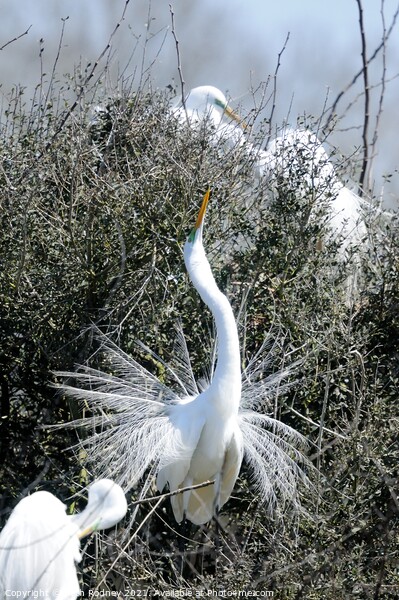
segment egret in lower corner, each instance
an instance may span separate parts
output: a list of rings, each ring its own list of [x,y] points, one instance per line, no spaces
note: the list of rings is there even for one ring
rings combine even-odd
[[[71,516],[66,515],[64,504],[52,494],[46,491],[38,491],[22,499],[14,509],[0,535],[0,597],[39,598],[44,597],[51,600],[73,600],[81,595],[75,566],[81,559],[79,539],[97,530],[111,528],[125,516],[127,509],[126,498],[120,486],[108,479],[102,479],[93,483],[89,488],[87,506],[81,513]]]

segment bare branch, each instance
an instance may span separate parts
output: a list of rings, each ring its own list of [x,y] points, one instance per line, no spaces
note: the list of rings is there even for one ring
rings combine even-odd
[[[179,42],[176,35],[174,16],[174,12],[173,9],[172,4],[169,4],[170,14],[171,14],[172,30],[172,34],[175,41],[176,52],[177,56],[177,63],[180,82],[181,87],[182,105],[185,110],[185,101],[184,86],[185,84],[183,76],[181,61],[179,46]]]
[[[274,114],[276,106],[277,86],[277,77],[279,69],[281,65],[281,58],[287,46],[290,36],[290,32],[288,32],[284,43],[282,48],[278,54],[276,67],[273,78],[273,85],[272,102],[273,102],[269,120],[268,134],[266,142],[265,149],[266,149],[270,141],[271,136],[272,124]]]
[[[381,116],[383,111],[383,105],[385,96],[386,82],[386,70],[387,72],[386,63],[386,29],[384,9],[385,7],[385,0],[381,0],[381,5],[380,12],[382,24],[383,36],[382,70],[381,81],[381,88],[378,107],[373,137],[371,145],[371,158],[374,157],[378,138],[379,129]],[[371,175],[371,161],[369,167],[369,174],[367,186],[369,190],[372,188]]]
[[[61,19],[62,23],[61,33],[60,35],[57,52],[53,65],[47,92],[45,100],[45,104],[47,104],[49,100],[52,87],[52,82],[54,81],[55,73],[60,56],[65,31],[65,27],[66,21],[70,18],[68,17]]]
[[[125,553],[126,550],[139,531],[145,523],[161,504],[163,500],[163,496],[158,497],[158,501],[154,507],[149,512],[123,547],[120,553]],[[97,585],[97,589],[102,585],[108,575],[116,565],[121,555],[118,555],[113,562],[101,580]]]
[[[131,505],[132,507],[143,504],[165,499],[176,495],[180,493],[184,493],[184,492],[202,488],[214,484],[215,482],[214,480],[210,480],[193,486],[188,486],[174,491],[143,499],[132,502]]]
[[[131,0],[125,0],[125,4],[123,9],[122,14],[110,36],[108,41],[105,47],[94,63],[89,73],[82,84],[74,102],[64,116],[56,130],[46,146],[45,151],[49,148],[54,140],[62,130],[66,122],[74,111],[85,91],[88,84],[92,78],[98,66],[102,59],[111,47],[111,43],[125,17],[126,11]]]
[[[368,71],[368,66],[366,52],[366,39],[364,26],[363,11],[361,0],[356,0],[359,12],[359,22],[361,38],[361,45],[362,69],[364,85],[364,118],[362,135],[363,145],[363,158],[359,182],[358,193],[361,197],[363,193],[363,186],[368,165],[368,133],[370,102]]]
[[[327,133],[331,122],[336,112],[337,106],[343,96],[347,93],[350,88],[354,86],[358,79],[363,73],[363,66],[354,76],[347,86],[338,94],[331,107],[329,115],[323,128],[323,132]],[[379,53],[385,46],[396,24],[399,14],[399,5],[393,16],[392,21],[388,30],[386,34],[381,42],[376,48],[373,53],[367,61],[367,65],[370,65]]]
[[[10,40],[0,47],[0,51],[7,47],[7,46],[21,38],[26,35],[27,35],[32,26],[31,24],[26,31]]]
[[[125,552],[128,547],[137,534],[149,518],[156,510],[162,503],[164,499],[182,493],[186,491],[193,490],[211,485],[216,482],[213,480],[199,484],[179,489],[175,491],[160,495],[142,499],[131,503],[131,506],[136,506],[141,504],[148,503],[156,501],[155,505],[146,516],[136,529],[122,549],[122,553]],[[100,582],[97,586],[97,588],[104,582],[107,576],[112,570],[117,563],[119,559],[119,555],[118,555]]]

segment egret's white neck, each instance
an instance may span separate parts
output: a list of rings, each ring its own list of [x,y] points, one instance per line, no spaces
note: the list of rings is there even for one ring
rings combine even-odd
[[[218,288],[202,245],[197,240],[193,243],[186,242],[184,254],[186,267],[194,286],[204,302],[210,309],[215,320],[217,331],[217,363],[212,382],[212,387],[223,386],[225,393],[230,387],[232,390],[232,398],[240,398],[241,382],[240,353],[236,323],[231,306],[227,298]]]

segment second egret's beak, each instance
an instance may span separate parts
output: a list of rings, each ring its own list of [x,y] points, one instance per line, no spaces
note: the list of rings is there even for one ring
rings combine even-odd
[[[97,528],[98,522],[95,522],[94,524],[88,527],[87,527],[81,531],[80,531],[78,535],[79,539],[83,539],[82,538],[87,536],[94,532]]]
[[[202,203],[195,225],[191,231],[187,241],[194,242],[195,236],[196,233],[201,226],[202,225],[206,210],[210,196],[211,192],[209,187],[204,196]]]
[[[227,105],[224,109],[225,114],[230,118],[234,120],[240,124],[244,129],[248,126],[247,125],[240,116],[235,112]]]

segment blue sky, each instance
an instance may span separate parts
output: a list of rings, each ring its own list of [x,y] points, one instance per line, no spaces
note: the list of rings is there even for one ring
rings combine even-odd
[[[276,125],[286,118],[294,125],[298,115],[305,113],[317,117],[349,81],[361,65],[357,1],[353,0],[335,0],[327,3],[321,0],[172,0],[184,76],[187,88],[203,84],[213,84],[227,92],[235,106],[246,112],[255,104],[250,88],[256,89],[274,73],[278,56],[289,32],[289,40],[282,55],[278,78],[278,92],[275,116]],[[28,95],[40,78],[39,39],[44,38],[43,64],[46,71],[50,71],[57,51],[63,18],[68,16],[58,72],[73,72],[75,63],[93,61],[104,48],[126,0],[25,0],[21,2],[2,0],[2,17],[0,27],[0,46],[32,25],[29,33],[0,52],[3,96],[14,82],[26,85]],[[113,41],[111,77],[116,79],[123,70],[124,77],[137,82],[146,45],[145,63],[150,64],[152,85],[161,88],[178,79],[176,52],[172,34],[169,2],[165,0],[130,0],[125,19]],[[381,189],[381,174],[397,167],[398,142],[395,135],[398,128],[397,105],[399,94],[399,36],[397,27],[386,51],[388,77],[393,80],[387,85],[385,110],[381,125],[379,154],[375,169],[377,184]],[[331,140],[349,155],[360,144],[363,100],[356,96],[362,91],[360,84],[339,107],[340,114],[344,113],[349,102],[356,102],[340,129]],[[363,0],[366,33],[369,53],[373,51],[382,38],[381,4],[388,27],[399,0]],[[370,71],[371,83],[377,85],[381,79],[382,63],[376,60]],[[377,87],[373,92],[373,109],[377,104],[380,91]],[[261,103],[260,92],[254,97],[257,103]],[[267,117],[271,110],[267,106],[263,115]]]

